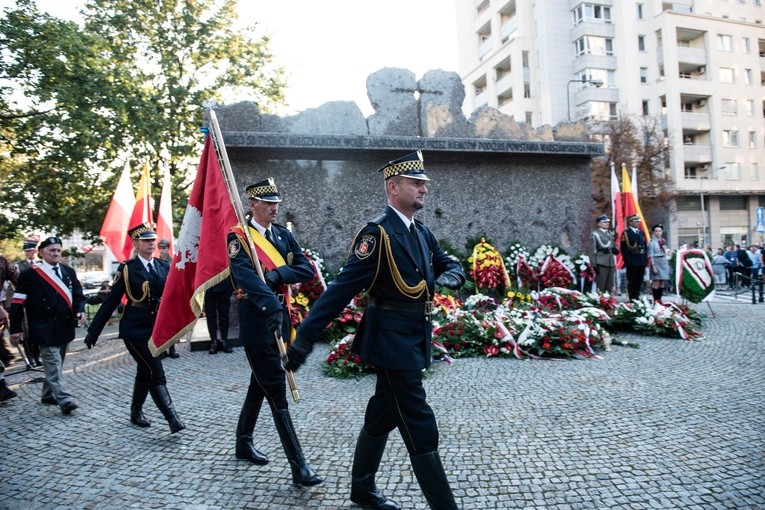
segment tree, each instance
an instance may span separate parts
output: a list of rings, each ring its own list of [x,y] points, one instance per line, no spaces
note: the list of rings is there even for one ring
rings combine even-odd
[[[0,50],[12,57],[0,69],[7,87],[0,89],[2,152],[0,171],[12,181],[12,193],[5,195],[4,205],[13,212],[2,220],[9,234],[23,227],[53,231],[65,235],[75,230],[96,237],[125,159],[137,173],[148,159],[152,173],[154,195],[159,196],[161,162],[168,162],[173,179],[175,210],[182,211],[202,141],[199,129],[203,120],[202,100],[213,98],[220,102],[225,98],[255,100],[264,112],[283,101],[283,71],[273,65],[267,37],[258,37],[255,24],[235,28],[237,0],[169,0],[151,3],[138,0],[89,0],[82,11],[83,25],[59,20],[37,11],[30,0],[18,0],[16,9],[8,10],[0,25]],[[11,99],[19,90],[26,99],[22,101]]]
[[[645,116],[637,118],[622,115],[617,119],[611,120],[599,126],[600,131],[596,137],[606,144],[605,156],[594,159],[591,168],[591,179],[595,204],[595,217],[605,212],[611,215],[611,179],[610,166],[613,161],[617,175],[621,183],[621,164],[625,163],[630,171],[635,165],[638,183],[638,192],[641,208],[648,223],[664,221],[673,212],[672,205],[678,196],[674,189],[673,181],[666,173],[671,148],[657,118]]]

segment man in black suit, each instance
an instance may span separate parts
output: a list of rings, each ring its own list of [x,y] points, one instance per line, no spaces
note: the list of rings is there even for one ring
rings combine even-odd
[[[129,229],[128,233],[133,243],[135,257],[120,264],[114,277],[109,295],[99,308],[89,327],[85,340],[87,347],[92,349],[104,327],[124,297],[128,299],[119,326],[119,336],[138,365],[134,382],[130,417],[131,423],[139,427],[149,427],[150,423],[143,413],[142,408],[148,394],[152,396],[153,401],[168,422],[171,433],[176,433],[186,428],[178,416],[166,385],[166,378],[161,360],[151,355],[148,345],[169,271],[169,263],[154,257],[157,236],[151,224],[146,222]]]
[[[42,241],[38,247],[42,262],[24,270],[20,273],[11,308],[11,343],[16,346],[23,340],[22,320],[26,311],[30,341],[39,347],[46,379],[42,387],[42,402],[46,404],[59,405],[62,413],[68,415],[78,407],[71,393],[67,390],[63,375],[63,364],[68,344],[75,338],[75,326],[84,324],[86,316],[85,311],[85,299],[82,288],[74,269],[61,263],[62,241],[56,237],[48,237]]]
[[[633,215],[627,218],[628,226],[624,231],[621,238],[621,251],[626,269],[628,286],[628,295],[630,300],[638,299],[642,289],[645,271],[648,262],[647,253],[647,241],[644,233],[640,227],[641,218],[637,215]]]
[[[289,336],[290,328],[288,284],[310,281],[314,277],[313,267],[290,231],[276,222],[281,198],[272,177],[246,187],[248,203],[252,217],[247,226],[257,253],[251,253],[247,235],[240,224],[227,237],[229,262],[232,277],[240,295],[238,306],[240,325],[240,340],[251,368],[250,383],[238,421],[236,433],[236,457],[260,465],[270,462],[266,456],[254,448],[252,436],[264,398],[268,404],[291,470],[293,483],[304,486],[313,486],[323,482],[307,464],[292,421],[286,396],[285,376],[274,334]],[[259,277],[254,263],[261,264],[266,282]]]
[[[289,349],[285,368],[294,370],[301,366],[326,327],[359,292],[366,290],[369,300],[352,346],[352,351],[375,367],[377,378],[375,393],[368,401],[364,422],[357,441],[352,470],[351,500],[356,504],[380,510],[394,510],[400,507],[382,495],[376,488],[375,477],[390,432],[398,428],[407,448],[416,477],[431,508],[452,509],[457,507],[438,452],[439,436],[435,416],[427,402],[422,382],[424,369],[431,364],[431,305],[436,284],[453,289],[461,287],[466,280],[460,263],[444,252],[429,229],[413,217],[414,213],[423,208],[429,179],[426,175],[421,152],[417,151],[389,163],[379,170],[383,172],[388,204],[382,215],[362,228],[353,241],[353,248],[340,273],[314,305],[298,330],[297,338]]]

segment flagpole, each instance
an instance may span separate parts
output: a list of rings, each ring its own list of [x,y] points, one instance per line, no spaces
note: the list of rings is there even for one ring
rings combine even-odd
[[[222,169],[225,184],[238,221],[242,226],[246,236],[250,250],[254,259],[257,259],[257,252],[247,224],[244,211],[230,164],[216,115],[213,109],[209,107],[211,129],[210,133]],[[299,404],[300,396],[293,372],[285,369],[286,376],[294,402]],[[281,359],[286,359],[287,352],[283,339],[274,331],[274,336]],[[254,260],[253,264],[259,278],[265,282],[264,275],[259,261]]]

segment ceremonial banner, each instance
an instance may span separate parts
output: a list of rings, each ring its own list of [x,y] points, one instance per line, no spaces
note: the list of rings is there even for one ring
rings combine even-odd
[[[189,198],[165,288],[159,308],[149,347],[155,357],[177,342],[193,328],[197,318],[202,312],[204,291],[229,276],[228,256],[226,241],[228,231],[238,223],[211,138],[207,136],[191,194]]]
[[[611,194],[612,216],[612,224],[616,233],[614,242],[618,248],[625,225],[623,210],[623,206],[622,195],[619,187],[619,183],[615,171],[615,166],[612,161],[611,166]],[[625,265],[621,252],[616,255],[616,268],[621,269]]]
[[[622,186],[623,208],[623,214],[625,218],[634,215],[638,215],[641,220],[641,227],[646,237],[647,242],[651,239],[650,233],[637,199],[637,177],[633,174],[634,179],[631,181],[626,169],[626,165],[622,163]]]
[[[156,231],[159,240],[167,240],[170,244],[170,248],[169,253],[174,254],[173,226],[172,211],[171,188],[171,180],[169,170],[166,164],[163,167],[163,182],[160,200]],[[155,256],[159,257],[159,248],[156,249]]]
[[[116,258],[119,259],[123,256],[123,251],[126,240],[126,233],[130,226],[129,224],[131,215],[135,205],[135,197],[130,179],[130,171],[128,162],[126,162],[114,194],[106,214],[99,234],[104,243]]]
[[[714,296],[715,289],[714,274],[710,263],[704,250],[696,249],[689,249],[686,244],[678,250],[676,257],[676,288],[680,296],[694,303],[711,300]]]
[[[138,191],[130,219],[128,229],[145,222],[153,223],[153,214],[151,204],[151,194],[150,185],[149,166],[146,162],[139,183]],[[125,243],[122,254],[124,260],[129,259],[133,248],[133,244],[126,230],[125,235]]]

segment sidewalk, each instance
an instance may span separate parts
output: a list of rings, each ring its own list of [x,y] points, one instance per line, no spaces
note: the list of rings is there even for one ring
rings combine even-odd
[[[712,303],[714,315],[702,328],[706,338],[698,342],[620,334],[621,338],[640,344],[639,350],[616,345],[599,360],[557,362],[502,359],[462,359],[451,365],[439,364],[424,383],[439,422],[442,458],[459,505],[466,510],[507,509],[765,509],[765,338],[765,305]],[[0,491],[0,509],[259,509],[265,510],[357,508],[348,499],[353,448],[368,397],[374,392],[375,376],[349,381],[324,377],[320,366],[329,349],[321,343],[296,376],[303,401],[290,407],[307,460],[326,483],[313,488],[295,488],[268,409],[262,411],[254,437],[255,445],[272,460],[268,466],[254,466],[234,458],[234,435],[237,417],[248,385],[249,370],[241,348],[211,356],[205,351],[189,352],[188,342],[179,346],[180,359],[163,359],[171,394],[187,429],[173,436],[155,406],[148,401],[144,409],[153,426],[144,430],[129,424],[129,408],[135,365],[112,327],[92,350],[84,348],[81,328],[66,360],[68,382],[81,408],[64,417],[56,407],[41,405],[38,372],[14,373],[7,380],[20,396],[0,405],[3,428],[0,445],[4,453]],[[380,489],[405,509],[428,508],[414,478],[402,440],[396,432],[390,437],[377,482]]]

